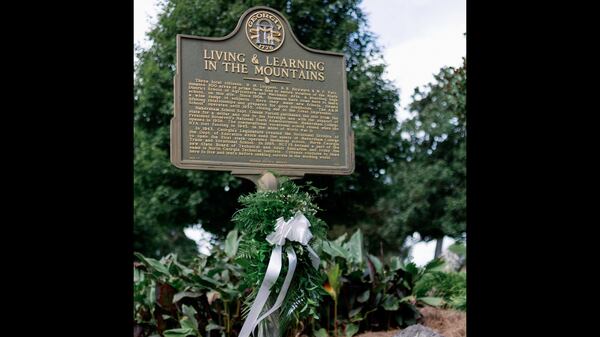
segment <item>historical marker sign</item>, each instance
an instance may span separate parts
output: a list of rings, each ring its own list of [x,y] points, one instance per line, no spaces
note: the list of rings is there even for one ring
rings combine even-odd
[[[177,168],[230,171],[239,175],[260,174],[267,170],[272,170],[283,175],[300,176],[306,173],[343,175],[352,173],[354,168],[353,134],[350,123],[349,99],[346,84],[345,58],[343,54],[311,49],[302,45],[294,35],[287,20],[278,12],[266,7],[255,7],[245,12],[232,33],[222,38],[211,38],[182,35],[177,35],[177,72],[175,78],[175,115],[171,122],[171,161]]]

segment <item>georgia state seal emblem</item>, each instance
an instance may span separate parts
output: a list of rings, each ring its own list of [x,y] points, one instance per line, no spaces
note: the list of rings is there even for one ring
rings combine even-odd
[[[261,10],[250,15],[246,21],[245,27],[246,35],[251,44],[257,49],[264,52],[272,52],[278,49],[282,46],[285,36],[284,26],[282,20],[272,13],[267,11]]]

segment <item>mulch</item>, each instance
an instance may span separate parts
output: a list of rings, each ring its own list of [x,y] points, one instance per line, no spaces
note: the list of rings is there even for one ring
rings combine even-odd
[[[419,323],[424,326],[428,327],[446,337],[466,337],[466,314],[465,312],[448,309],[443,309],[431,307],[426,307],[421,309],[421,313],[423,314],[423,320]],[[366,332],[355,336],[357,337],[392,337],[402,330],[391,330],[389,331]]]

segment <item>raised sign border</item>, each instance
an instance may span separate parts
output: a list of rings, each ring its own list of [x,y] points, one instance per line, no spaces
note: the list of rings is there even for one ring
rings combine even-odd
[[[312,49],[302,44],[295,35],[287,19],[278,11],[265,6],[256,6],[245,11],[241,16],[235,29],[227,35],[219,38],[209,37],[203,37],[181,34],[177,34],[176,74],[174,78],[174,116],[171,120],[170,129],[171,135],[171,150],[170,157],[172,164],[179,168],[186,169],[228,171],[235,175],[259,175],[269,171],[273,171],[283,176],[302,176],[306,174],[341,175],[349,175],[353,173],[355,168],[354,157],[354,135],[351,127],[349,95],[347,88],[346,69],[342,70],[343,90],[343,102],[345,125],[346,149],[347,166],[304,165],[294,164],[238,163],[213,161],[183,160],[181,138],[181,78],[180,71],[181,59],[180,46],[182,38],[209,41],[224,41],[236,35],[243,24],[245,18],[253,11],[264,10],[276,13],[286,24],[289,34],[299,46],[308,51],[319,54],[342,56],[342,65],[345,69],[346,60],[345,55],[341,53]]]

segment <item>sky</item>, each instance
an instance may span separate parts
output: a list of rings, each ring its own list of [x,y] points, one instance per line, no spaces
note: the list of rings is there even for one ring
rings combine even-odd
[[[385,78],[393,82],[400,91],[400,103],[397,107],[397,117],[401,121],[410,115],[406,109],[411,100],[411,95],[415,87],[421,87],[432,81],[435,73],[445,66],[460,66],[466,53],[466,37],[462,34],[466,33],[466,0],[363,0],[361,7],[367,15],[371,31],[378,36],[378,43],[382,50],[387,67]],[[145,34],[155,22],[157,0],[134,0],[134,42],[144,48],[150,46]],[[426,243],[422,242],[413,246],[413,256],[415,263],[421,266],[433,257],[435,242]],[[443,246],[445,248],[454,241],[446,239]]]
[[[139,45],[143,47],[148,47],[149,43],[145,36],[145,33],[150,30],[151,26],[155,23],[155,20],[157,11],[157,7],[156,5],[158,1],[154,0],[134,0],[134,42]]]
[[[387,70],[386,78],[393,81],[400,90],[400,108],[397,115],[401,120],[407,117],[408,113],[404,110],[410,102],[415,87],[422,86],[434,80],[433,74],[438,72],[443,66],[460,66],[466,53],[466,37],[462,34],[466,33],[466,0],[363,0],[362,9],[367,14],[370,28],[378,37],[378,42],[383,51],[384,59],[387,64]]]

